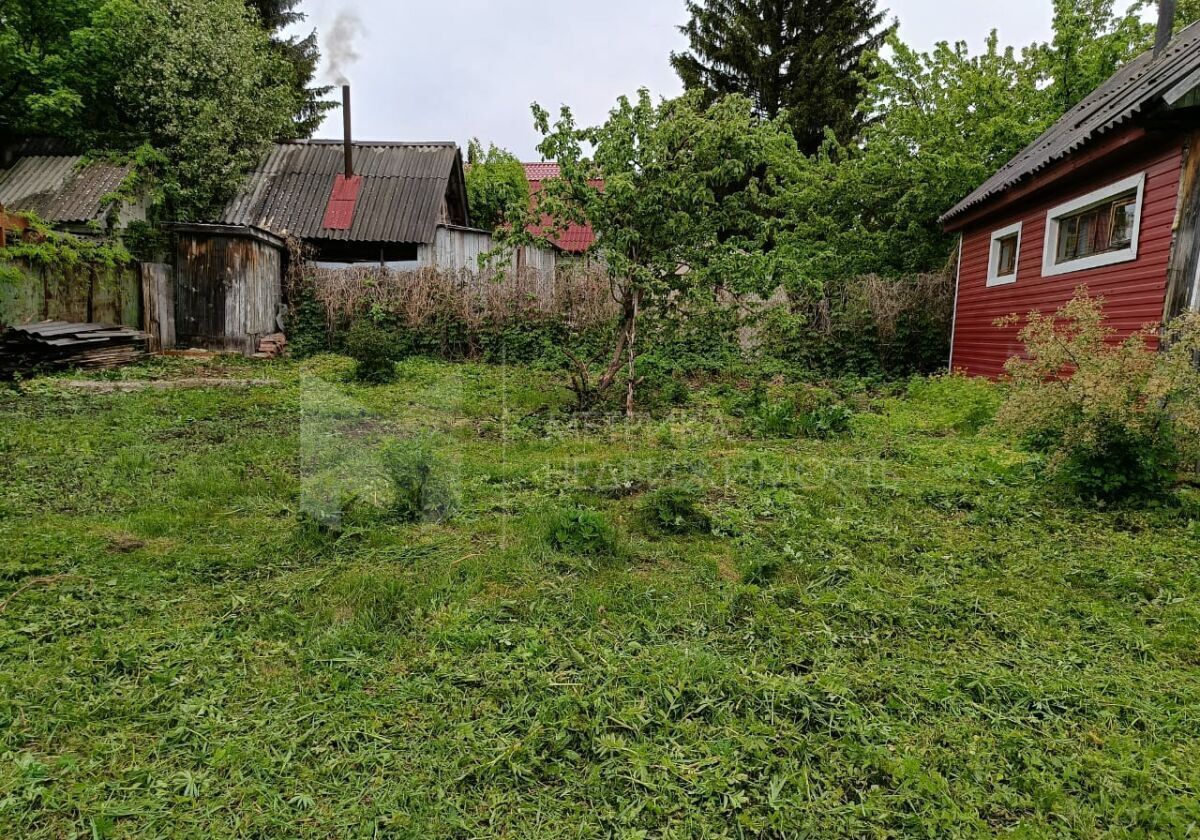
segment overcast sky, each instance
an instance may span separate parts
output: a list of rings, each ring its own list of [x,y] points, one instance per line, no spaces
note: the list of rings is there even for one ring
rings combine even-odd
[[[453,140],[464,146],[471,136],[506,147],[526,160],[538,160],[529,106],[535,100],[554,113],[564,103],[572,107],[580,124],[594,124],[602,119],[618,95],[646,86],[656,95],[675,95],[681,88],[668,62],[669,52],[687,47],[677,27],[685,21],[684,0],[316,0],[304,0],[308,28],[316,27],[326,51],[337,51],[335,20],[346,11],[362,22],[351,49],[359,58],[346,61],[342,70],[353,86],[356,139],[420,141]],[[941,40],[967,40],[975,51],[980,49],[990,29],[999,28],[1002,43],[1020,46],[1050,37],[1051,0],[881,0],[899,20],[903,39],[924,50]],[[324,137],[341,137],[341,119],[335,114],[318,134]]]

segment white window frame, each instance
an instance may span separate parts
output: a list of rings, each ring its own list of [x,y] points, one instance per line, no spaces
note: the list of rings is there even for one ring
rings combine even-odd
[[[1047,278],[1132,261],[1137,259],[1145,192],[1146,174],[1142,173],[1122,180],[1054,208],[1047,212],[1045,241],[1042,276]],[[1118,251],[1110,251],[1068,261],[1060,264],[1056,262],[1060,225],[1062,219],[1111,200],[1136,188],[1135,208],[1132,233],[1129,247]]]
[[[1016,283],[1019,271],[1021,248],[1023,236],[1023,223],[1020,222],[992,232],[987,280],[987,288]],[[1002,240],[1010,237],[1015,234],[1017,239],[1014,268],[1011,274],[999,275],[999,266],[1001,253],[1000,244]]]

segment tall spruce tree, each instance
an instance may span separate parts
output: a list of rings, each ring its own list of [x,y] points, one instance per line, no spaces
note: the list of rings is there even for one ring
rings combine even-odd
[[[326,113],[337,106],[336,102],[327,99],[333,87],[313,85],[321,58],[317,33],[313,31],[306,36],[285,36],[284,32],[288,27],[304,21],[308,15],[298,10],[301,0],[246,0],[246,5],[254,11],[265,29],[271,34],[273,47],[286,59],[294,74],[293,83],[299,103],[295,119],[295,136],[302,138],[310,137],[321,124]]]
[[[704,91],[710,101],[732,93],[748,96],[759,114],[772,119],[786,109],[799,146],[810,154],[823,143],[825,128],[831,128],[840,141],[848,141],[861,129],[864,117],[858,109],[869,69],[864,57],[880,49],[890,28],[884,25],[886,12],[879,10],[875,0],[689,0],[690,21],[679,29],[689,38],[691,51],[671,54],[671,62],[687,89]]]

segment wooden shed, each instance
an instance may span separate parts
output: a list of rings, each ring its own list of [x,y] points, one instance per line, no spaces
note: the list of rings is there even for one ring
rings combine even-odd
[[[165,346],[194,347],[253,355],[262,339],[280,331],[280,319],[283,300],[282,279],[286,261],[286,245],[283,239],[252,227],[221,225],[181,225],[175,227],[176,245],[173,271],[154,274],[156,286],[147,299],[156,301],[155,307],[147,306],[148,314],[156,312],[164,323],[173,311],[173,330],[161,322],[154,330]]]
[[[1200,22],[1171,39],[1171,20],[1164,19],[1156,48],[1130,62],[943,218],[944,228],[962,235],[950,367],[975,375],[999,377],[1007,360],[1025,351],[1018,338],[1019,325],[996,326],[997,320],[1012,313],[1053,312],[1069,301],[1080,286],[1105,299],[1108,322],[1123,338],[1150,324],[1167,321],[1189,309],[1200,309]]]

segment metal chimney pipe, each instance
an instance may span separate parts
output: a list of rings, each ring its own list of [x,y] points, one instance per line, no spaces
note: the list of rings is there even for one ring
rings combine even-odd
[[[343,104],[344,138],[345,176],[348,180],[354,176],[353,141],[352,134],[351,95],[349,85],[343,85],[342,90]]]
[[[1177,0],[1160,0],[1159,7],[1159,15],[1157,33],[1154,50],[1154,57],[1158,57],[1166,48],[1172,39],[1176,14]]]

